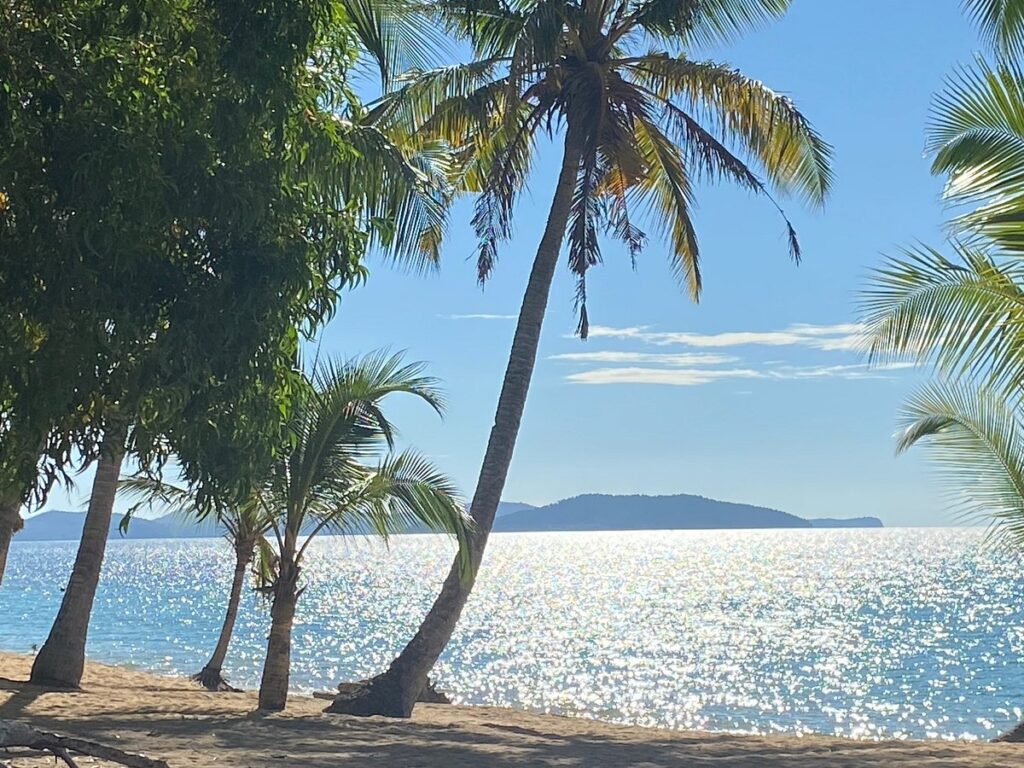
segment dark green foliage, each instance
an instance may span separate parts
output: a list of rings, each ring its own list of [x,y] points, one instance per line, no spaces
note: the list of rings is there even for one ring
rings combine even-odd
[[[323,90],[342,86],[346,52],[332,51],[324,67],[306,66],[320,56],[315,44],[332,20],[333,4],[324,0],[237,2],[226,0],[85,0],[73,3],[14,0],[0,7],[0,396],[4,432],[27,437],[5,440],[0,464],[30,478],[17,445],[38,443],[46,433],[51,465],[36,490],[59,475],[75,453],[93,458],[101,431],[114,419],[132,422],[134,446],[145,463],[175,450],[190,481],[202,478],[205,492],[226,496],[243,490],[271,458],[298,375],[292,370],[300,338],[332,313],[340,286],[358,277],[365,237],[356,227],[357,213],[342,192],[343,171],[353,155],[339,120],[323,110]]]

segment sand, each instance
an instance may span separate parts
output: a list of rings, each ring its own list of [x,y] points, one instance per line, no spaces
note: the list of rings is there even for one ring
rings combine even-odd
[[[0,718],[24,719],[34,726],[98,740],[167,760],[173,768],[265,767],[304,766],[315,768],[448,768],[528,766],[578,768],[634,766],[649,768],[675,766],[729,768],[870,768],[895,765],[991,768],[1018,768],[1024,764],[1024,745],[922,741],[865,742],[824,737],[771,737],[683,732],[618,726],[592,721],[492,708],[420,704],[411,720],[365,719],[322,714],[323,702],[307,697],[293,696],[285,714],[256,715],[254,694],[207,693],[185,679],[155,676],[117,667],[89,663],[81,692],[52,692],[25,684],[32,659],[23,655],[0,654]],[[0,749],[0,763],[9,762],[15,768],[54,766],[54,758],[6,757]],[[82,758],[79,765],[106,768],[109,764]]]

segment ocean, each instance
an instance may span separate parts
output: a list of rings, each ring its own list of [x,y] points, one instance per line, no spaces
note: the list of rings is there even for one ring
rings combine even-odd
[[[1024,704],[1024,572],[1020,556],[990,550],[976,529],[854,529],[493,534],[481,575],[455,638],[435,672],[441,687],[461,703],[494,705],[668,728],[792,734],[820,733],[859,738],[988,739],[1020,721]],[[326,690],[380,671],[411,635],[434,596],[453,554],[449,541],[436,536],[404,536],[386,546],[364,537],[325,537],[311,546],[294,634],[291,683],[297,691]],[[230,548],[221,539],[111,541],[91,625],[88,657],[165,674],[190,674],[202,668],[219,633],[232,563]],[[26,652],[45,639],[75,554],[75,542],[18,543],[16,538],[0,596],[0,650]],[[225,673],[240,688],[258,685],[269,617],[263,598],[246,593]]]

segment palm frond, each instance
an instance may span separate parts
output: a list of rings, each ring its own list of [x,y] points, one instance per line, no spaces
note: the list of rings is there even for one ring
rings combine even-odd
[[[132,518],[143,508],[167,512],[184,521],[202,523],[207,517],[207,508],[198,504],[196,494],[192,489],[142,474],[137,474],[119,479],[118,487],[121,497],[134,502],[126,512],[120,525],[122,533],[126,532]],[[219,526],[224,528],[226,538],[234,545],[240,542],[256,540],[271,528],[270,516],[254,495],[238,506],[217,508],[213,513]]]
[[[639,29],[655,39],[681,47],[708,46],[733,40],[742,34],[780,17],[788,10],[792,0],[703,0],[697,3],[690,0],[640,0],[632,12],[615,25],[614,32],[620,37],[634,29]]]
[[[466,181],[468,185],[479,189],[472,224],[479,241],[477,256],[477,277],[482,284],[490,275],[497,261],[499,244],[511,235],[511,223],[514,206],[525,185],[533,163],[537,128],[547,112],[545,105],[513,110],[515,114],[512,120],[502,119],[496,128],[474,139],[473,158]]]
[[[118,481],[118,491],[122,498],[133,501],[130,509],[133,513],[144,507],[152,509],[159,508],[173,511],[194,509],[194,497],[188,489],[144,474],[138,474],[122,478]]]
[[[755,173],[720,140],[703,127],[698,121],[671,102],[665,100],[662,104],[663,112],[663,122],[668,125],[677,144],[684,149],[687,166],[697,170],[698,178],[714,181],[727,180],[768,199],[783,219],[790,248],[790,254],[795,263],[800,263],[801,250],[794,226],[765,183],[760,180]]]
[[[647,174],[636,187],[637,198],[649,207],[655,221],[672,245],[671,264],[674,274],[687,289],[692,299],[698,301],[701,293],[700,252],[691,216],[692,204],[692,187],[681,150],[665,136],[653,121],[638,118],[634,127],[637,146],[648,168]]]
[[[826,199],[832,184],[831,150],[789,98],[778,94],[759,82],[721,65],[672,57],[662,52],[623,60],[622,68],[634,81],[662,101],[676,104],[725,143],[736,142],[758,161],[768,180],[781,192],[798,194],[808,203],[821,206]]]
[[[271,542],[264,536],[260,536],[257,540],[253,564],[252,573],[256,589],[264,593],[273,584],[278,565],[278,554]]]
[[[601,215],[598,192],[601,176],[595,153],[587,153],[578,176],[571,203],[568,227],[569,259],[569,270],[577,277],[576,310],[578,317],[577,334],[585,340],[589,333],[589,322],[587,310],[586,275],[589,268],[598,264],[602,260],[598,234],[599,219]]]
[[[872,360],[910,359],[920,363],[934,362],[942,373],[953,376],[964,375],[985,380],[992,389],[1014,389],[1024,380],[1024,266],[1016,261],[1001,264],[984,250],[954,242],[955,261],[926,246],[906,250],[902,258],[892,259],[873,273],[868,289],[862,293],[861,307],[865,328],[865,344]]]
[[[507,64],[507,59],[491,58],[464,64],[459,64],[427,70],[410,70],[399,77],[396,82],[397,88],[371,105],[366,119],[386,132],[398,129],[408,136],[414,136],[436,115],[443,105],[450,101],[468,100],[481,89],[492,91],[503,65]],[[441,135],[436,129],[432,135],[451,140],[453,144],[458,145],[455,135]]]
[[[995,67],[981,60],[972,67],[962,69],[947,81],[946,88],[936,99],[930,124],[928,149],[935,154],[932,171],[949,175],[944,197],[953,205],[978,207],[954,219],[954,227],[982,234],[1005,246],[1019,248],[1024,245],[1024,74],[1016,63],[1001,63]]]
[[[963,0],[963,6],[969,17],[979,28],[986,42],[1002,55],[1020,55],[1024,50],[1024,2],[1020,0]]]
[[[1019,408],[1009,404],[1003,394],[986,389],[975,389],[963,384],[935,382],[913,396],[904,409],[904,428],[899,437],[898,451],[903,452],[919,442],[925,442],[949,484],[953,502],[958,513],[969,520],[983,519],[991,522],[990,537],[997,542],[1018,547],[1024,545],[1024,426],[1021,422]]]
[[[421,270],[437,266],[440,256],[440,245],[446,230],[449,206],[455,194],[451,179],[454,174],[453,159],[449,148],[442,142],[419,142],[404,148],[376,126],[358,123],[345,123],[345,136],[358,153],[347,166],[344,184],[346,200],[356,201],[370,235],[370,247],[376,246],[396,262]]]
[[[421,455],[412,451],[405,451],[398,454],[385,456],[374,470],[368,472],[361,482],[350,487],[346,496],[331,504],[320,498],[309,507],[310,517],[317,522],[320,529],[342,534],[374,533],[386,540],[392,535],[422,526],[428,530],[452,535],[458,541],[464,558],[468,553],[468,540],[472,524],[452,482]]]
[[[440,414],[445,403],[434,379],[424,374],[422,363],[404,363],[402,356],[381,351],[361,358],[341,361],[321,360],[312,374],[310,390],[296,406],[292,428],[294,443],[286,460],[279,463],[266,489],[271,502],[286,518],[283,528],[294,540],[308,519],[326,516],[333,510],[343,510],[350,504],[355,489],[361,488],[367,480],[369,463],[388,451],[394,444],[396,429],[383,412],[381,401],[393,394],[410,394],[425,402]]]
[[[368,54],[378,69],[382,86],[385,91],[390,89],[393,78],[400,73],[413,68],[424,69],[452,56],[452,45],[434,7],[430,3],[407,0],[341,0],[340,4],[344,12],[344,23],[335,26],[352,34],[361,48]]]

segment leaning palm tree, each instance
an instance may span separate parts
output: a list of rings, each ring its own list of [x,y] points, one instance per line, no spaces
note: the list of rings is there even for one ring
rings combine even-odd
[[[381,403],[392,394],[411,394],[441,413],[442,401],[433,379],[423,375],[421,365],[403,364],[401,357],[379,354],[338,364],[318,363],[309,388],[299,396],[291,424],[292,448],[276,463],[266,486],[258,491],[257,500],[270,517],[276,554],[267,592],[272,599],[270,637],[259,692],[259,707],[263,710],[281,710],[286,705],[289,677],[292,626],[301,589],[301,567],[311,544],[320,533],[375,534],[385,538],[418,524],[457,537],[461,559],[465,562],[470,523],[450,481],[421,456],[410,450],[394,453],[395,430],[384,414]]]
[[[30,678],[34,684],[78,688],[84,671],[86,643],[92,610],[97,592],[122,464],[131,445],[128,424],[114,416],[107,420],[100,445],[81,537],[69,580],[50,631],[33,662]]]
[[[271,519],[254,494],[240,505],[217,511],[213,516],[219,526],[223,528],[225,538],[231,547],[235,558],[234,568],[225,615],[213,654],[199,673],[191,678],[211,691],[238,691],[223,678],[223,670],[232,637],[244,586],[251,566],[256,588],[262,589],[268,586],[273,554],[265,535],[271,530]],[[136,475],[120,481],[120,490],[124,495],[138,500],[122,519],[121,528],[125,530],[135,512],[142,506],[170,509],[195,521],[202,522],[204,516],[195,503],[195,495],[185,488],[144,475]]]
[[[688,57],[695,47],[728,39],[761,22],[783,14],[788,0],[450,0],[437,4],[440,21],[473,44],[473,63],[405,74],[394,91],[372,108],[372,117],[390,133],[446,142],[457,152],[464,186],[477,195],[473,223],[480,242],[477,258],[478,278],[486,281],[496,264],[500,243],[510,235],[515,204],[529,177],[539,137],[560,135],[561,157],[552,203],[525,292],[494,421],[471,505],[474,528],[469,579],[454,565],[418,633],[386,672],[334,701],[332,712],[409,716],[428,673],[450,639],[473,584],[508,473],[534,367],[545,310],[563,241],[568,240],[568,266],[575,277],[579,335],[586,338],[589,326],[586,281],[589,270],[601,260],[601,235],[623,241],[635,259],[647,240],[634,215],[643,210],[667,241],[671,268],[695,301],[701,293],[700,249],[693,221],[695,184],[700,180],[729,181],[778,205],[769,190],[796,194],[813,204],[823,203],[830,184],[829,149],[790,100],[723,64]],[[792,225],[783,217],[793,258],[801,253]]]

